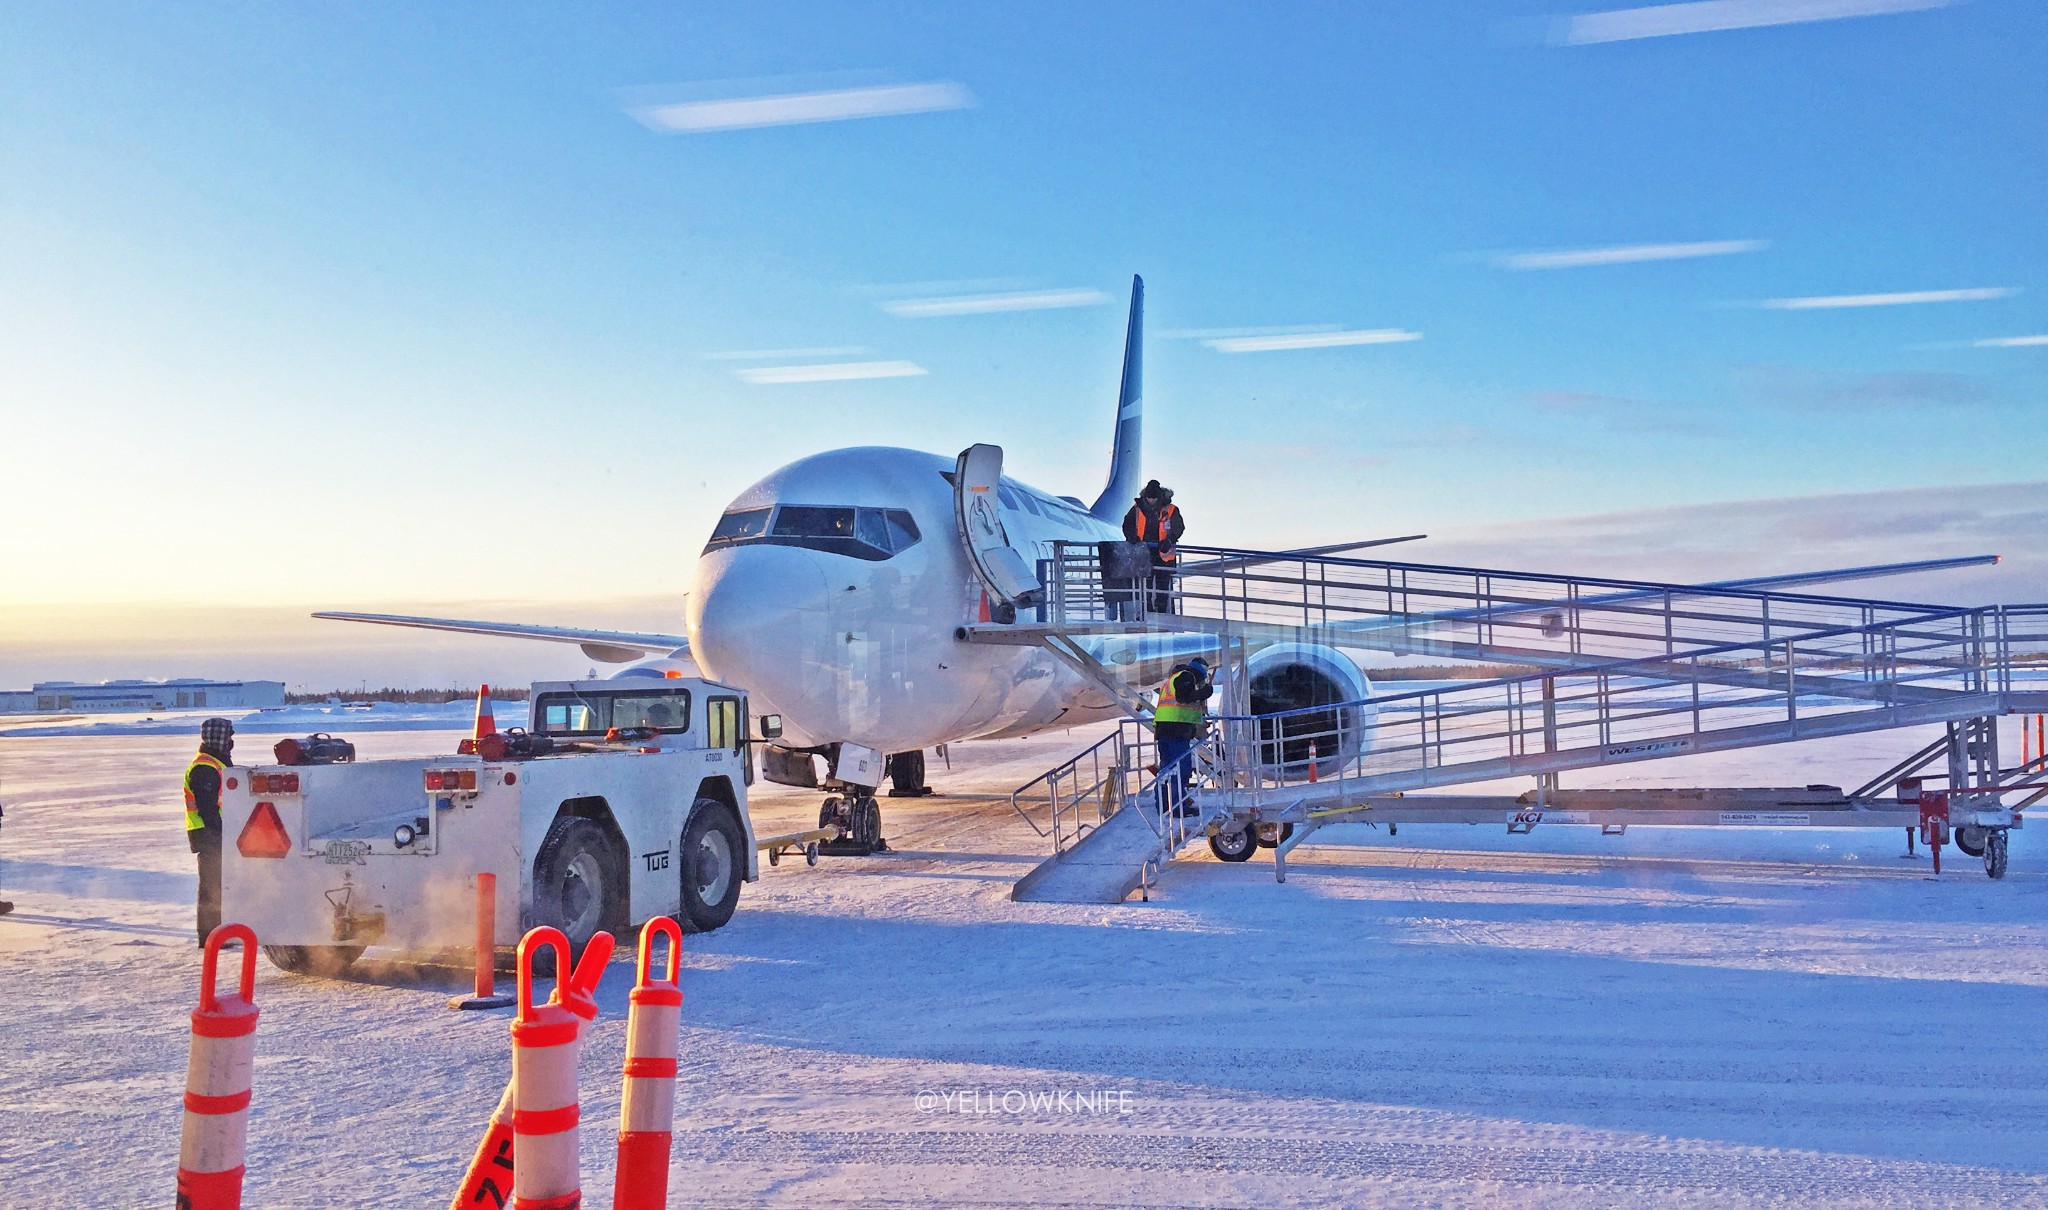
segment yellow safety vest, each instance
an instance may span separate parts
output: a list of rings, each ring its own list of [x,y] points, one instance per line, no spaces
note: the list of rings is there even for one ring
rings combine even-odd
[[[225,766],[219,759],[202,750],[194,758],[185,773],[183,785],[185,825],[188,832],[200,830],[206,826],[201,816],[192,785],[192,772],[202,766],[209,767],[222,776],[221,788],[225,788]]]
[[[1177,723],[1200,724],[1205,716],[1205,706],[1201,703],[1183,703],[1178,700],[1174,687],[1174,681],[1180,673],[1194,671],[1183,666],[1172,671],[1158,692],[1158,699],[1153,715],[1155,723]]]

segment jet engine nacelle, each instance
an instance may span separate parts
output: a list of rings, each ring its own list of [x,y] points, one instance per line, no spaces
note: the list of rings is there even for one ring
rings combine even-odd
[[[1314,764],[1323,776],[1333,776],[1370,749],[1376,716],[1369,679],[1352,659],[1336,648],[1290,642],[1261,649],[1247,661],[1249,700],[1254,715],[1285,715],[1258,721],[1258,760],[1265,775],[1291,781],[1307,779]]]

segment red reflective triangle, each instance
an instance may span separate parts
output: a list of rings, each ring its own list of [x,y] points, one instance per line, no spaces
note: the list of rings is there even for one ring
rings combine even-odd
[[[283,858],[291,853],[291,841],[273,804],[266,801],[257,803],[252,813],[237,839],[237,851],[246,858]]]

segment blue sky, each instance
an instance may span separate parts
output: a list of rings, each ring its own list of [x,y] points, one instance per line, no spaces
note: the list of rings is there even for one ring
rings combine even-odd
[[[1198,5],[129,6],[14,4],[0,45],[0,404],[12,419],[0,464],[18,522],[0,536],[0,607],[217,601],[225,582],[192,543],[242,557],[224,591],[242,605],[584,600],[675,593],[717,511],[744,486],[789,459],[838,444],[1006,445],[1014,472],[1053,490],[1088,495],[1100,481],[1130,274],[1148,279],[1148,454],[1208,538],[1248,544],[1526,525],[1533,519],[1844,492],[2037,481],[2048,346],[1980,344],[2048,334],[2047,8],[2027,0],[1867,0],[1879,15],[1572,46],[1563,18],[1621,6],[1601,0],[1482,4]],[[674,133],[633,116],[667,104],[881,87],[936,86],[966,106],[854,120]],[[1184,333],[1319,329],[1420,334],[1398,342],[1229,354]],[[1050,291],[1094,305],[902,318],[892,303]],[[1510,268],[1532,252],[1720,244],[1717,254],[1552,268]],[[909,362],[917,376],[757,386],[750,368]],[[1768,307],[1772,301],[1949,291],[1981,295],[1900,305]],[[484,518],[519,536],[517,557],[473,536]],[[1738,0],[1759,13],[1813,0]]]

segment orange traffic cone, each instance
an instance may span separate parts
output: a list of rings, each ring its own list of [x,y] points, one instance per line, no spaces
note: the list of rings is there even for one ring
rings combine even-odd
[[[512,1192],[516,1174],[514,1081],[509,1081],[491,1117],[449,1210],[468,1210],[482,1204],[505,1206],[514,1204]],[[616,944],[610,933],[598,932],[586,946],[581,960],[564,981],[558,972],[557,992],[550,998],[550,1005],[564,1005],[585,1024],[599,1015],[594,995]]]
[[[238,1210],[241,1202],[253,1065],[254,1033],[260,1011],[253,1004],[256,939],[248,925],[228,924],[216,928],[207,938],[203,958],[199,1007],[190,1015],[192,1032],[177,1183],[177,1206],[191,1210]],[[217,995],[216,976],[220,947],[230,940],[240,943],[242,963],[238,994]]]
[[[473,738],[479,740],[497,731],[489,687],[487,684],[480,686],[478,693]]]
[[[682,994],[679,988],[681,929],[673,919],[658,916],[643,926],[638,946],[637,985],[631,990],[613,1210],[660,1210],[667,1205]],[[651,971],[652,942],[657,935],[667,937],[668,947],[662,978],[656,979]]]

